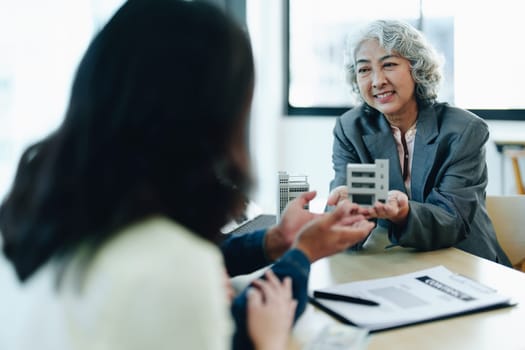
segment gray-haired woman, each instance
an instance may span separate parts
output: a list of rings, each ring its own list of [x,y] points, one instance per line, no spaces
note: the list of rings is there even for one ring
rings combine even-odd
[[[363,102],[336,119],[332,159],[335,176],[330,185],[329,206],[348,196],[346,172],[348,163],[374,163],[375,159],[389,159],[389,193],[386,202],[377,202],[369,207],[359,210],[369,218],[378,219],[379,225],[387,227],[390,241],[394,244],[425,250],[430,250],[453,246],[474,254],[507,265],[511,264],[497,241],[492,224],[485,209],[485,194],[487,182],[487,169],[484,146],[489,136],[488,127],[482,119],[468,111],[437,102],[437,95],[442,76],[440,57],[419,31],[405,22],[393,20],[379,20],[370,23],[348,46],[347,67],[348,81]]]

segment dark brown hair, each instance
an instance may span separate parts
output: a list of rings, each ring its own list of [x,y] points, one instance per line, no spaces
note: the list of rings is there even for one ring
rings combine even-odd
[[[27,149],[21,157],[13,185],[0,209],[0,229],[4,239],[4,253],[12,262],[20,279],[24,280],[53,256],[66,256],[81,242],[92,242],[96,248],[117,230],[149,216],[162,215],[179,222],[206,239],[216,241],[221,226],[225,224],[241,201],[249,186],[249,174],[231,160],[229,147],[232,139],[245,122],[244,113],[252,92],[254,76],[252,52],[246,33],[219,9],[206,3],[169,0],[128,0],[93,40],[78,67],[64,121],[56,131]]]

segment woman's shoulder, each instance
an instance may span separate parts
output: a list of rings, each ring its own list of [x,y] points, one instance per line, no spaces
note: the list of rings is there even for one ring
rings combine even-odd
[[[207,263],[222,264],[222,256],[218,248],[210,242],[200,237],[185,227],[171,220],[161,217],[153,217],[132,225],[115,234],[114,238],[105,244],[97,255],[95,261],[102,264],[113,265],[123,265],[125,261],[130,264],[135,264],[134,262],[148,261],[151,267],[156,264],[161,268],[168,264],[182,264],[186,266],[195,265],[193,269],[199,266],[205,267]]]
[[[358,120],[362,118],[366,118],[370,113],[370,112],[363,103],[355,106],[351,108],[340,116],[339,118],[342,120],[349,121],[354,121]]]
[[[121,334],[125,334],[131,349],[145,339],[156,345],[170,340],[176,348],[188,348],[184,344],[196,344],[197,333],[214,326],[220,329],[214,333],[214,341],[226,344],[231,327],[224,286],[224,270],[222,256],[215,245],[197,236],[183,226],[166,218],[155,217],[134,224],[118,232],[112,240],[102,245],[87,265],[80,287],[82,297],[78,298],[75,288],[78,275],[69,273],[62,296],[67,302],[63,303],[70,313],[70,328],[80,328],[88,321],[92,323],[92,334],[107,334],[108,344],[114,341],[122,343]],[[188,330],[183,324],[201,324]],[[152,335],[161,332],[162,336],[157,339]],[[89,343],[90,339],[78,339]]]
[[[69,289],[80,283],[88,294],[94,291],[102,285],[111,284],[111,297],[124,293],[130,289],[146,285],[154,285],[165,284],[164,288],[177,289],[179,284],[191,284],[196,275],[206,278],[222,274],[224,265],[222,255],[217,246],[201,238],[180,224],[162,217],[154,217],[133,224],[115,233],[113,237],[95,250],[89,245],[80,246],[77,250],[64,271],[61,288]],[[173,278],[166,279],[167,275]]]
[[[462,120],[460,121],[470,122],[474,121],[475,122],[485,123],[483,119],[474,113],[466,109],[451,105],[443,102],[444,103],[435,103],[432,107],[436,112],[439,115],[444,118],[454,118]]]
[[[351,108],[343,114],[338,118],[337,123],[344,129],[348,132],[355,132],[360,134],[364,132],[366,133],[371,127],[373,131],[376,131],[382,121],[381,115],[378,112],[363,104]]]
[[[466,109],[451,105],[447,103],[435,103],[431,107],[439,120],[442,128],[448,126],[453,129],[459,129],[462,127],[470,127],[486,129],[488,127],[486,123],[483,119],[472,112]]]
[[[218,293],[217,288],[221,288],[224,269],[223,259],[219,249],[213,244],[199,237],[183,226],[166,218],[154,217],[134,224],[118,232],[113,239],[101,246],[86,264],[81,286],[88,299],[104,289],[106,297],[112,304],[102,307],[120,312],[125,306],[124,300],[142,303],[140,294],[127,295],[131,292],[141,291],[166,302],[172,297],[184,300],[185,294],[201,295],[207,289]],[[71,269],[67,282],[74,282],[75,273],[80,270]],[[175,306],[178,302],[170,301]]]

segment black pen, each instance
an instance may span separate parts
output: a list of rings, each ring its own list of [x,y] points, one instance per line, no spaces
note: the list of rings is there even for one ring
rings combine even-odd
[[[345,295],[335,294],[327,292],[318,291],[314,291],[313,294],[315,298],[331,300],[347,302],[364,305],[371,306],[380,306],[380,304],[374,301],[366,299]]]

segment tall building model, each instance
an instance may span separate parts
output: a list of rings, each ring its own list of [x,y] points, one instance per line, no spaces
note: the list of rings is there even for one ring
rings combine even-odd
[[[290,175],[284,171],[278,171],[278,201],[277,205],[278,211],[277,220],[279,220],[282,213],[289,201],[293,200],[297,197],[302,193],[309,191],[309,184],[306,175]]]
[[[349,163],[347,166],[347,184],[350,201],[363,206],[371,206],[377,201],[385,202],[388,196],[389,180],[389,159],[376,159],[374,164],[359,164]]]

